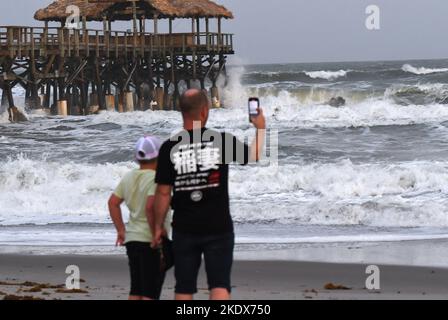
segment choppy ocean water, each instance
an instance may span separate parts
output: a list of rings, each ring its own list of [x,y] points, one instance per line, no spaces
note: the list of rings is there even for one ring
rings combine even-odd
[[[279,166],[275,169],[268,166],[232,167],[230,180],[231,210],[237,226],[237,241],[240,246],[253,245],[269,248],[273,244],[399,241],[448,238],[448,149],[448,61],[402,61],[390,62],[268,65],[231,67],[229,84],[222,93],[227,108],[212,111],[209,127],[230,131],[241,137],[249,135],[253,132],[247,121],[246,101],[248,96],[260,96],[271,129],[279,132]],[[149,133],[166,139],[182,124],[178,112],[151,112],[119,113],[104,113],[96,116],[59,118],[29,112],[30,122],[22,124],[8,124],[6,115],[0,115],[0,243],[4,249],[25,246],[62,248],[85,247],[89,253],[114,244],[114,231],[109,219],[106,201],[123,174],[136,165],[132,161],[132,148],[138,137]],[[329,99],[339,96],[346,100],[346,106],[335,108],[329,105]]]

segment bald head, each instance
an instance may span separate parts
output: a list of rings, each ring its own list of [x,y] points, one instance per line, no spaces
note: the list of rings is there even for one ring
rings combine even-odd
[[[204,109],[208,109],[210,104],[207,94],[203,90],[195,89],[189,89],[181,96],[180,101],[180,108],[183,115],[188,117],[192,119],[197,119],[200,117],[201,113]]]

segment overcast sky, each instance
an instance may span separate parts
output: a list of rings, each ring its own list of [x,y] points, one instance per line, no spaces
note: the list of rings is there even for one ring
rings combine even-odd
[[[277,0],[273,1],[261,0],[218,0],[218,2],[228,7],[237,18],[224,23],[224,31],[236,34],[235,44],[238,57],[245,63],[347,61],[448,58],[448,1],[444,0]],[[2,0],[0,4],[0,25],[37,25],[33,20],[34,11],[49,4],[52,0],[20,0],[8,1]],[[364,26],[367,16],[365,12],[367,5],[376,4],[381,10],[380,30],[370,31]],[[179,21],[175,26],[178,30],[189,25]]]

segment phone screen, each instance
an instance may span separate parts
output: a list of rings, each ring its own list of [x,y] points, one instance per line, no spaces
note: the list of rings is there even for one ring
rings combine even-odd
[[[255,98],[251,98],[250,100],[249,98],[249,112],[250,116],[257,116],[259,113],[259,100]]]

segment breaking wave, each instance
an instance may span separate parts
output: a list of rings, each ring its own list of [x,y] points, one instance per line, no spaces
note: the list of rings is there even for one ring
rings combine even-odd
[[[292,222],[307,224],[385,226],[448,226],[448,202],[447,198],[448,162],[419,162],[388,164],[354,164],[347,160],[335,163],[299,165],[284,165],[276,169],[267,167],[235,168],[231,171],[230,188],[233,215],[236,221],[245,223]],[[75,223],[108,223],[107,199],[122,176],[135,165],[130,162],[92,165],[67,162],[60,163],[19,157],[0,164],[0,201],[2,205],[0,216],[0,225]],[[270,204],[269,208],[253,208],[260,199]]]
[[[341,77],[345,77],[349,71],[341,70],[337,71],[321,71],[305,72],[306,75],[313,79],[317,79],[317,78],[321,79],[330,80],[334,80]]]
[[[403,71],[411,73],[418,75],[426,75],[436,73],[441,73],[448,72],[448,68],[431,68],[419,67],[415,67],[409,64],[405,64],[402,68]]]

